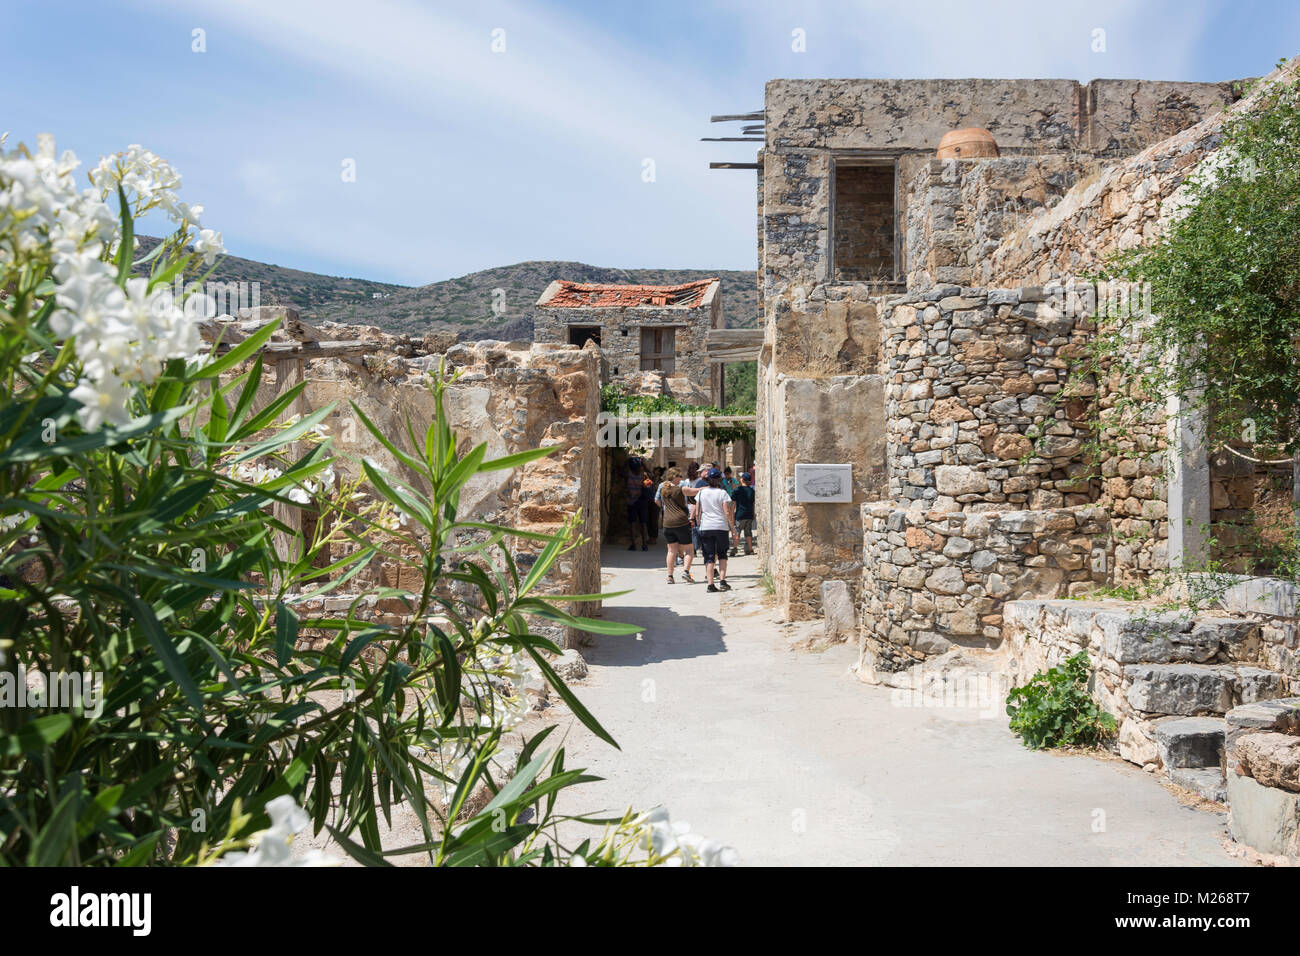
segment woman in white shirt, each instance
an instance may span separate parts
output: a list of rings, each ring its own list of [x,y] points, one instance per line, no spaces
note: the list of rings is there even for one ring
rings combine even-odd
[[[722,487],[722,472],[714,467],[705,475],[708,486],[699,490],[693,506],[698,523],[698,533],[704,557],[707,586],[706,590],[710,592],[731,590],[726,580],[727,557],[730,535],[734,533],[734,504],[730,496]]]

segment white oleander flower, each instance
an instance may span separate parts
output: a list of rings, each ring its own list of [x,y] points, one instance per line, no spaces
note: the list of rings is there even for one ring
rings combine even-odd
[[[666,808],[657,807],[633,819],[629,824],[636,833],[640,848],[660,857],[670,857],[665,864],[672,866],[739,866],[739,856],[736,850],[717,841],[692,833],[688,824],[684,822],[673,823]]]
[[[200,229],[199,237],[194,244],[194,251],[202,256],[204,265],[212,265],[218,256],[225,252],[221,233],[208,229]]]
[[[336,866],[342,862],[315,849],[295,859],[291,852],[292,838],[310,824],[310,816],[289,795],[283,795],[268,802],[265,809],[271,820],[271,827],[250,837],[255,844],[252,850],[247,852],[239,851],[227,853],[216,862],[216,866],[245,867],[303,867]]]
[[[110,375],[105,375],[95,379],[83,378],[69,396],[83,405],[78,414],[83,428],[90,432],[96,431],[106,422],[119,426],[130,420],[130,399],[133,391],[122,380]]]

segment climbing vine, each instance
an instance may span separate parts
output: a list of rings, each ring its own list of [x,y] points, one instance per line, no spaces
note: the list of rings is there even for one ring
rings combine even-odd
[[[618,383],[609,383],[602,388],[602,411],[612,414],[621,413],[629,417],[649,418],[674,416],[692,417],[697,415],[710,416],[753,414],[732,409],[724,411],[714,406],[690,405],[666,395],[646,395],[632,393]],[[754,442],[755,430],[752,423],[721,425],[706,422],[704,438],[723,445],[738,441]]]
[[[1294,75],[1286,75],[1258,91],[1258,103],[1225,122],[1218,151],[1185,183],[1165,234],[1153,244],[1117,254],[1108,264],[1106,278],[1149,283],[1151,314],[1142,331],[1144,357],[1133,371],[1138,390],[1148,396],[1182,395],[1189,410],[1204,411],[1213,444],[1232,442],[1252,446],[1262,458],[1288,456],[1300,451],[1300,200],[1300,98]],[[1098,339],[1116,360],[1137,360],[1122,333]]]

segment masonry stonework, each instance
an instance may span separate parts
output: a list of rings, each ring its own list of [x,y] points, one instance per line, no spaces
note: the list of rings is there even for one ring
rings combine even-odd
[[[817,616],[822,583],[848,574],[864,605],[864,641],[884,651],[894,624],[865,623],[872,607],[885,607],[895,587],[879,564],[884,535],[906,532],[890,526],[892,511],[933,513],[946,529],[952,512],[1087,512],[1082,522],[1034,544],[1047,550],[1025,555],[1060,572],[1059,597],[1111,578],[1116,551],[1093,540],[1108,533],[1111,506],[1138,539],[1137,522],[1155,520],[1157,482],[1141,468],[1106,488],[1088,476],[1086,406],[1059,398],[1076,351],[1089,329],[1049,300],[1044,281],[999,282],[990,263],[1013,259],[1013,238],[1092,182],[1112,163],[1217,115],[1236,98],[1234,85],[1099,80],[1085,86],[1066,80],[774,80],[767,85],[764,146],[761,153],[759,286],[766,333],[759,373],[758,518],[781,611],[790,618]],[[796,505],[792,498],[795,464],[830,461],[854,464],[855,501],[886,503],[840,517],[836,505]],[[833,383],[831,417],[862,424],[857,447],[828,447],[817,424],[804,421],[789,397],[793,378]],[[934,648],[953,637],[984,639],[997,611],[986,594],[975,596],[911,633],[935,633]],[[944,133],[972,125],[990,130],[1001,152],[997,158],[939,161],[933,154]],[[875,667],[907,666],[895,643]],[[884,268],[886,238],[897,237],[892,273]],[[957,556],[953,561],[973,586],[982,577]],[[845,376],[880,382],[880,389],[849,387]],[[818,536],[802,535],[823,507]],[[1134,567],[1157,559],[1123,552]],[[892,195],[886,195],[884,169],[892,169]],[[980,623],[970,631],[968,605]]]

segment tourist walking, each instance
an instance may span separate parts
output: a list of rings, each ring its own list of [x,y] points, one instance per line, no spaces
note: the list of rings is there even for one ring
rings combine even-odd
[[[672,468],[667,472],[665,481],[659,486],[658,499],[662,504],[663,514],[663,532],[667,546],[666,566],[668,583],[675,583],[674,572],[679,555],[683,561],[683,579],[688,583],[695,583],[690,571],[694,553],[691,531],[690,510],[686,495],[681,486],[682,474],[678,468]]]
[[[703,475],[701,467],[698,463],[691,462],[688,467],[686,483],[683,490],[691,497],[697,495],[699,490],[707,487],[708,483]],[[692,541],[694,549],[698,553],[702,552],[702,545],[698,533],[698,521],[692,508]]]
[[[707,487],[701,489],[696,497],[694,509],[698,520],[698,535],[704,556],[705,576],[708,583],[706,590],[712,592],[731,590],[726,578],[729,534],[734,534],[734,504],[722,485],[722,472],[714,466],[706,474]]]
[[[744,553],[751,556],[754,552],[753,532],[755,515],[755,492],[752,486],[752,475],[744,472],[740,477],[740,484],[732,495],[732,499],[735,504],[735,521],[736,531],[734,554],[739,552],[742,535],[744,539]]]

